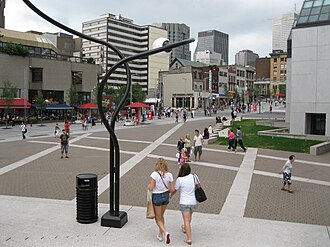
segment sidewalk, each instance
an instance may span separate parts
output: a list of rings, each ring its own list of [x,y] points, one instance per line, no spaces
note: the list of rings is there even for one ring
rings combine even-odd
[[[121,210],[128,212],[128,222],[122,229],[110,228],[100,226],[100,218],[109,209],[107,204],[99,204],[99,221],[92,224],[81,224],[75,221],[75,202],[53,200],[17,197],[0,196],[1,203],[0,240],[1,246],[104,246],[118,246],[122,247],[141,246],[162,246],[166,243],[161,243],[156,239],[157,229],[155,222],[145,218],[146,208],[122,206]],[[301,224],[236,217],[226,217],[210,214],[194,213],[192,222],[193,246],[210,246],[243,247],[247,246],[264,247],[278,247],[324,246],[329,246],[330,242],[327,227],[323,226]],[[180,211],[166,210],[166,226],[171,235],[171,246],[188,246],[184,242],[185,236],[181,231],[180,226],[182,219]]]

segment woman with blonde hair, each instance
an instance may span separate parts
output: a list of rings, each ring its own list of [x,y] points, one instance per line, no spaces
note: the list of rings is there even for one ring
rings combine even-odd
[[[163,235],[165,238],[166,244],[170,244],[170,235],[167,231],[165,227],[164,213],[169,202],[169,193],[174,191],[174,187],[173,176],[169,171],[167,162],[163,158],[159,158],[155,166],[155,170],[150,176],[150,181],[148,185],[148,189],[152,192],[152,201],[154,209],[155,215],[155,220],[157,225],[159,229],[159,232],[156,237],[159,241],[163,241]]]

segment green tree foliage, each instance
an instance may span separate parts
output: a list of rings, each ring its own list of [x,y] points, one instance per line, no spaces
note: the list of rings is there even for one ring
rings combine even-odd
[[[2,86],[3,91],[1,97],[2,99],[3,97],[6,107],[6,113],[9,113],[10,111],[10,107],[12,104],[13,99],[16,97],[17,93],[17,87],[13,85],[12,84],[10,81],[6,80],[7,81],[3,81],[3,88]],[[6,119],[6,129],[7,127],[7,126],[9,119]]]
[[[44,107],[45,109],[46,103],[42,95],[39,95],[35,97],[34,102],[37,108],[38,112],[40,111],[40,121],[41,119],[40,125],[42,125],[42,114]]]
[[[75,86],[73,85],[72,84],[68,92],[67,91],[67,95],[69,99],[69,104],[72,106],[77,105],[79,104],[79,100],[78,93]]]
[[[10,55],[16,55],[20,56],[25,57],[29,54],[29,52],[27,48],[19,44],[8,43],[2,47],[0,47],[0,52],[6,53]]]
[[[103,90],[106,92],[106,95],[111,95],[115,104],[118,105],[120,101],[123,97],[126,89],[126,85],[121,85],[123,86],[119,86],[118,89],[114,89],[113,87],[108,87],[107,90]],[[146,96],[145,92],[142,91],[142,87],[140,84],[136,83],[132,85],[132,102],[141,102],[145,101],[146,97]],[[124,106],[130,104],[130,92],[126,100],[125,101]]]

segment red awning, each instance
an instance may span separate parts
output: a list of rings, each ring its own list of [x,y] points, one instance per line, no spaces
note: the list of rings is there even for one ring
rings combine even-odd
[[[85,103],[87,104],[84,104],[78,107],[80,109],[98,109],[98,106],[90,103]]]
[[[125,106],[125,108],[149,108],[149,106],[141,102],[135,102],[135,103]]]
[[[10,103],[9,108],[14,109],[18,109],[31,108],[31,104],[25,99],[21,98],[13,98]],[[7,99],[0,99],[0,108],[3,109],[8,108],[8,106],[6,100]]]
[[[286,94],[277,93],[276,96],[279,97],[284,97],[285,95]]]

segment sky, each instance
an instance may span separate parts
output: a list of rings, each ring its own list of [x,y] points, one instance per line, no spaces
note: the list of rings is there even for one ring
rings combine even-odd
[[[248,49],[256,53],[261,57],[269,56],[272,48],[272,20],[280,18],[281,15],[295,10],[300,11],[304,0],[188,0],[169,0],[165,1],[147,0],[138,0],[134,1],[130,0],[69,0],[32,0],[31,2],[48,15],[60,22],[72,28],[81,32],[82,28],[82,22],[88,21],[96,18],[105,13],[111,13],[117,15],[121,14],[122,16],[133,20],[135,24],[142,25],[148,25],[154,23],[168,22],[175,23],[183,23],[189,26],[191,38],[198,39],[198,32],[214,29],[229,34],[229,64],[235,63],[235,54],[241,50]],[[48,23],[27,7],[22,0],[6,0],[5,17],[6,19],[5,28],[20,31],[26,31],[33,30],[43,32],[57,32],[62,30]],[[193,54],[197,43],[195,42],[189,46]]]

